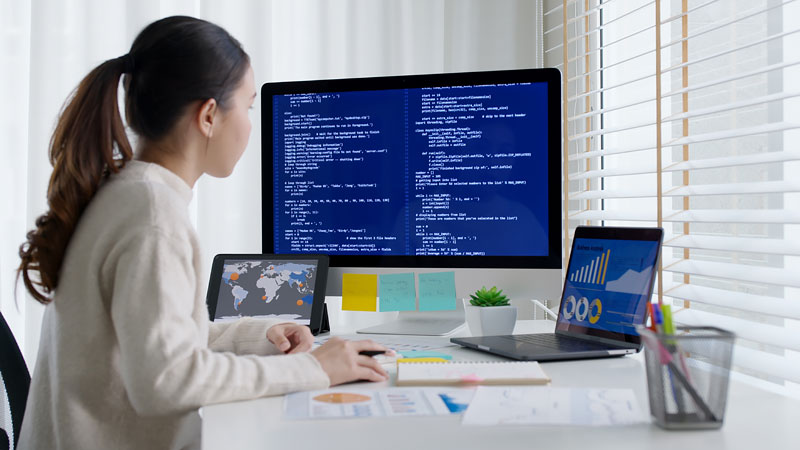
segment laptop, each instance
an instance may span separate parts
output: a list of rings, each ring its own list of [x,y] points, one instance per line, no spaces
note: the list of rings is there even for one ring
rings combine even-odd
[[[636,353],[642,348],[640,337],[635,330],[635,325],[645,323],[647,312],[646,304],[651,300],[663,236],[662,228],[597,227],[579,226],[575,231],[556,326],[554,333],[451,338],[451,342],[470,348],[518,360],[551,361],[608,357]]]

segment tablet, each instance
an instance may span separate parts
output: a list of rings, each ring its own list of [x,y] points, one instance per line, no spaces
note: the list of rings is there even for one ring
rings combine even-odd
[[[220,254],[214,257],[208,288],[207,301],[210,319],[217,322],[230,321],[245,317],[281,319],[309,326],[314,334],[318,333],[323,325],[324,304],[328,265],[328,257],[324,255]]]

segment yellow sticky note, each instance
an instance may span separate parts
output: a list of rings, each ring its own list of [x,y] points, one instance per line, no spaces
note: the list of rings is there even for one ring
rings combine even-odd
[[[416,363],[437,362],[451,362],[443,358],[435,357],[421,357],[419,358],[406,358],[398,359],[396,363]]]
[[[350,274],[344,273],[342,280],[342,310],[355,311],[376,311],[377,307],[377,274]]]

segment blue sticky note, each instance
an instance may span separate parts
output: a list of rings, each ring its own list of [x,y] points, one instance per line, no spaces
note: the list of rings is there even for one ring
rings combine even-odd
[[[403,358],[440,358],[448,360],[452,360],[452,355],[447,354],[433,351],[420,351],[414,350],[412,351],[405,351],[399,352]]]
[[[379,275],[379,311],[412,311],[416,310],[416,295],[414,273],[398,273],[396,274],[385,274]]]
[[[428,273],[419,273],[419,311],[431,311],[456,310],[456,297],[455,272],[450,272]]]

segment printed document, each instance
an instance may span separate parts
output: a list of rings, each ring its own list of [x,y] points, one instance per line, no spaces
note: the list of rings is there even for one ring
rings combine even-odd
[[[389,388],[377,390],[350,388],[332,388],[323,390],[293,393],[286,396],[284,402],[285,418],[290,419],[326,419],[339,418],[417,416],[444,415],[462,413],[467,407],[475,391],[471,389],[443,388]]]
[[[464,415],[462,425],[490,425],[513,424],[538,425],[572,425],[589,426],[626,425],[648,422],[648,417],[640,410],[633,391],[629,389],[601,389],[538,387],[509,387],[479,386]]]

